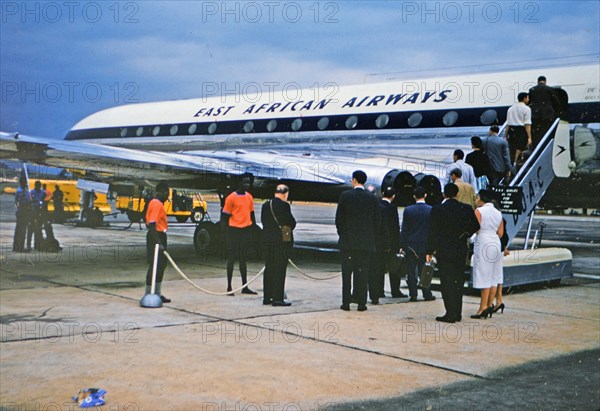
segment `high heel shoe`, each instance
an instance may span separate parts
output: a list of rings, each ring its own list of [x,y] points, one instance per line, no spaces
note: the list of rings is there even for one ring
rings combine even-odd
[[[494,314],[495,313],[500,310],[502,314],[503,312],[505,307],[504,303],[499,304],[501,305],[496,306],[493,310]]]
[[[476,319],[480,319],[482,318],[486,320],[489,314],[490,318],[492,317],[492,312],[493,314],[494,307],[493,306],[485,309],[480,313],[479,314],[471,315],[471,318]]]

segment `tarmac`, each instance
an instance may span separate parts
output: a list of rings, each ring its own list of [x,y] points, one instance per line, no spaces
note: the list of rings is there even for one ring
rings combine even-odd
[[[213,296],[197,290],[168,267],[162,292],[174,301],[154,309],[140,307],[146,268],[144,231],[118,222],[107,228],[93,229],[55,224],[54,231],[64,249],[58,253],[12,253],[13,221],[0,220],[1,269],[0,282],[0,409],[5,410],[61,410],[78,408],[71,398],[82,388],[95,387],[107,390],[104,409],[113,410],[458,410],[600,410],[600,281],[571,279],[556,287],[538,286],[510,292],[505,297],[506,310],[482,321],[469,318],[478,308],[478,295],[465,295],[462,323],[447,324],[434,321],[444,310],[439,291],[433,292],[439,299],[431,302],[386,298],[362,312],[341,310],[341,276],[316,281],[289,266],[286,290],[292,307],[262,306],[262,277],[250,286],[260,295]],[[181,269],[199,285],[214,292],[225,292],[225,262],[217,256],[199,257],[193,253],[189,229],[172,228],[169,237],[169,252]],[[340,271],[335,253],[299,252],[293,259],[303,272],[317,278],[332,277]],[[258,273],[263,266],[258,259],[249,263],[249,274]],[[236,272],[233,286],[242,284]]]

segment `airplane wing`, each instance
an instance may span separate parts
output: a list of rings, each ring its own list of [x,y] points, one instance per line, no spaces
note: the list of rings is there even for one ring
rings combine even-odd
[[[377,187],[390,172],[398,169],[402,172],[431,174],[441,176],[448,158],[449,148],[442,145],[436,160],[434,147],[424,159],[422,146],[408,144],[396,146],[392,151],[389,144],[378,145],[374,143],[346,144],[283,145],[265,148],[251,146],[246,150],[192,150],[175,152],[161,151],[152,151],[4,133],[0,133],[0,158],[21,160],[55,167],[72,169],[84,172],[87,178],[115,183],[153,184],[161,180],[169,181],[171,185],[183,188],[214,189],[231,183],[231,178],[251,172],[258,188],[271,188],[274,182],[284,181],[302,186],[302,192],[296,192],[295,199],[336,201],[340,191],[349,187],[352,171],[363,168]],[[326,187],[336,187],[330,191]]]

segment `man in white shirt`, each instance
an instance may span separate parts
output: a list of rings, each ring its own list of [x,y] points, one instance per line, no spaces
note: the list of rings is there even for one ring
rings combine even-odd
[[[529,97],[528,93],[522,92],[518,94],[518,102],[509,108],[507,114],[507,118],[506,137],[508,142],[512,160],[516,163],[520,155],[528,146],[532,145],[531,124],[531,110],[528,106],[529,101]]]
[[[464,162],[464,153],[461,149],[456,149],[453,154],[453,158],[454,162],[446,167],[446,175],[444,184],[452,183],[451,176],[451,171],[457,168],[461,170],[462,174],[462,180],[467,183],[475,187],[475,174],[472,166]]]

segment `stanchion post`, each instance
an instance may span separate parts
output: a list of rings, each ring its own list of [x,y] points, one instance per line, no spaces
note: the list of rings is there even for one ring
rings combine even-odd
[[[145,295],[140,301],[140,306],[147,308],[158,308],[162,307],[162,300],[159,295],[155,294],[156,276],[159,252],[159,244],[155,244],[155,249],[153,261],[152,275],[151,286],[151,292]]]

